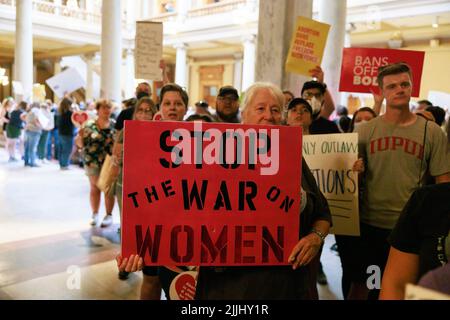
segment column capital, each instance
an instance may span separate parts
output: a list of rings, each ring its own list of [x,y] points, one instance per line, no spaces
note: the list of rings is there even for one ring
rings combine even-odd
[[[243,58],[243,53],[241,52],[235,52],[237,53],[233,53],[233,56],[235,60],[242,60]]]
[[[256,35],[254,34],[245,34],[247,35],[243,35],[241,39],[243,41],[241,42],[248,43],[255,43],[256,39]]]
[[[123,54],[122,54],[124,57],[132,55],[134,55],[135,49],[131,48],[126,48],[124,49],[123,50]]]
[[[173,46],[175,49],[187,49],[187,47],[188,47],[186,43],[180,42],[175,43]]]
[[[96,53],[94,52],[90,52],[92,53],[85,53],[84,56],[87,60],[89,60],[93,59],[96,55]]]

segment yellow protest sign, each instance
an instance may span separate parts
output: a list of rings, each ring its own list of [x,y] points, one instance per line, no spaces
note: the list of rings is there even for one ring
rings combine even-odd
[[[44,102],[46,97],[45,86],[41,84],[37,83],[36,83],[34,84],[33,85],[33,101],[38,102]]]
[[[309,76],[310,75],[308,71],[321,64],[324,50],[326,43],[330,25],[318,22],[308,18],[302,17],[298,17],[297,20],[285,66],[286,67],[286,71],[305,75]]]

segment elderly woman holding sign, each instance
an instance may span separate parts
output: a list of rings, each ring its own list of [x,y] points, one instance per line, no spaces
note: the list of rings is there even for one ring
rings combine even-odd
[[[201,267],[197,285],[196,299],[311,299],[309,286],[311,271],[308,265],[319,252],[331,225],[331,216],[326,200],[317,187],[313,176],[306,163],[302,161],[302,204],[300,219],[299,241],[292,250],[289,259],[290,266],[233,267],[225,268]],[[279,88],[269,83],[256,83],[247,90],[243,103],[242,123],[249,125],[280,125],[282,118],[282,112],[284,104],[284,96]]]

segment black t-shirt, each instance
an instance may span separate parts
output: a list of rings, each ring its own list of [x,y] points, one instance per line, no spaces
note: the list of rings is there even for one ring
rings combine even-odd
[[[24,121],[20,118],[24,111],[21,109],[17,109],[13,111],[12,111],[10,115],[10,118],[9,125],[14,126],[21,129],[24,127]]]
[[[4,117],[9,120],[10,119],[10,115],[9,112],[6,112]],[[3,125],[3,130],[6,131],[6,127],[8,123],[6,121]]]
[[[118,131],[122,130],[124,126],[124,121],[127,120],[132,120],[134,112],[134,107],[129,107],[129,108],[122,110],[118,116],[116,120],[115,129]]]
[[[305,299],[310,298],[309,293],[309,267],[303,267],[292,271],[292,266],[252,266],[219,268],[209,267],[200,267],[197,286],[196,299],[205,300],[221,300],[225,299],[240,300],[269,299],[267,300]],[[310,233],[313,223],[318,220],[325,220],[331,223],[331,215],[327,201],[317,186],[315,179],[304,159],[302,159],[302,177],[301,186],[307,193],[308,200],[305,208],[299,216],[300,222],[299,236],[303,237]]]
[[[339,129],[335,123],[324,118],[320,116],[315,120],[314,120],[310,126],[309,131],[310,129],[310,134],[327,134],[340,133]]]
[[[417,190],[413,193],[406,205],[397,223],[390,236],[389,241],[394,248],[403,252],[419,255],[419,278],[427,272],[448,262],[448,258],[445,253],[450,251],[445,248],[450,229],[450,183],[426,186]]]
[[[75,134],[75,128],[71,120],[72,112],[73,111],[67,111],[67,112],[63,114],[58,117],[58,131],[59,135],[68,136],[74,136]]]

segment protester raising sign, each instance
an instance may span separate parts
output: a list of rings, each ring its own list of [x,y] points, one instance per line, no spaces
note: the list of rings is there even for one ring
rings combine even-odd
[[[124,148],[123,223],[122,234],[122,255],[126,257],[137,253],[143,257],[146,265],[282,265],[287,264],[289,254],[299,238],[299,219],[301,171],[301,128],[270,126],[249,126],[245,125],[167,122],[141,122],[127,121],[125,125]]]
[[[378,92],[377,76],[379,67],[398,62],[406,62],[411,68],[413,77],[412,96],[419,97],[420,91],[420,86],[425,52],[419,51],[384,49],[367,48],[343,48],[343,57],[339,90],[349,92],[371,93],[371,91]]]
[[[322,23],[303,17],[298,17],[295,28],[286,62],[286,71],[297,73],[310,76],[309,70],[310,70],[321,64],[324,50],[326,43],[330,25]]]
[[[135,79],[149,79],[157,81],[161,80],[160,60],[162,59],[163,29],[163,23],[159,22],[143,21],[137,21],[136,24],[135,51]]]
[[[358,192],[358,183],[357,174],[351,170],[358,156],[358,136],[355,132],[349,134],[334,134],[308,135],[303,137],[303,155],[315,178],[318,186],[324,195],[328,202],[332,216],[333,226],[329,233],[344,235],[359,235]]]

